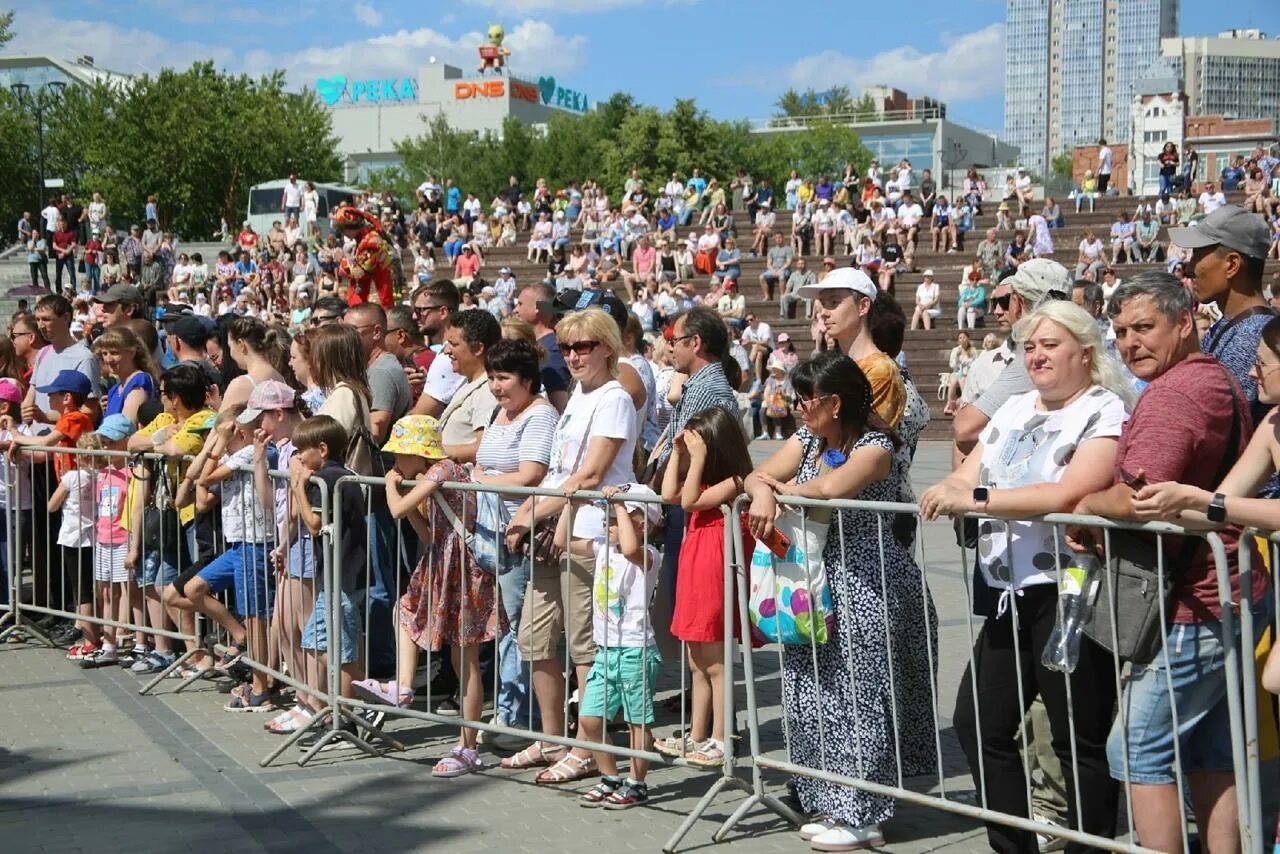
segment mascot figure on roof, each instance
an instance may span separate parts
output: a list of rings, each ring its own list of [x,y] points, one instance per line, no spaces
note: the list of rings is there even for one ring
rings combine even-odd
[[[375,300],[386,310],[394,305],[393,268],[394,257],[391,242],[378,219],[373,215],[347,203],[333,210],[331,220],[334,231],[355,240],[357,245],[352,257],[341,259],[338,276],[349,278],[348,304],[353,306],[370,301],[370,284],[373,285]]]
[[[489,24],[488,29],[488,43],[481,45],[478,49],[481,62],[479,69],[479,74],[484,75],[487,70],[491,69],[501,76],[505,67],[506,59],[512,53],[509,49],[502,46],[505,36],[504,29],[501,24]]]

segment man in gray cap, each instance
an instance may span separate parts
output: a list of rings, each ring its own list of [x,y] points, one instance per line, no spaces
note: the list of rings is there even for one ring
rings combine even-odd
[[[103,325],[108,328],[125,324],[132,318],[143,316],[144,299],[139,287],[127,284],[116,284],[96,296],[93,300],[99,304],[99,312],[103,319]]]
[[[1269,408],[1257,401],[1257,384],[1250,375],[1263,327],[1276,315],[1266,304],[1262,291],[1265,262],[1270,242],[1268,226],[1262,217],[1235,205],[1227,205],[1217,209],[1191,227],[1171,228],[1169,232],[1171,243],[1193,250],[1191,258],[1184,266],[1186,274],[1194,279],[1195,295],[1200,302],[1214,302],[1223,315],[1201,338],[1201,351],[1218,359],[1237,379],[1249,400],[1255,425],[1259,423]]]

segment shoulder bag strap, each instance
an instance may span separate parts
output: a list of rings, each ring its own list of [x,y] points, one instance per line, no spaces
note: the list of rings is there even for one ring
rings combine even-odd
[[[1218,333],[1214,335],[1208,347],[1209,355],[1213,355],[1212,351],[1223,338],[1229,330],[1240,321],[1250,317],[1262,314],[1273,316],[1277,313],[1268,306],[1254,306],[1230,318],[1228,321]]]
[[[437,491],[432,494],[432,499],[440,511],[445,517],[453,528],[455,532],[470,549],[472,533],[466,529],[459,518],[452,510],[440,492]]]

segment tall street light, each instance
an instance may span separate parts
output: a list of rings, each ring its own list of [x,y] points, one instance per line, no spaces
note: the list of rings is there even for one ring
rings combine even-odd
[[[53,81],[40,85],[33,93],[31,87],[24,83],[15,83],[10,86],[11,91],[21,107],[35,115],[37,127],[37,149],[39,176],[39,186],[37,198],[36,210],[43,208],[45,188],[45,167],[43,143],[43,129],[45,112],[56,106],[61,100],[67,86],[65,82]]]

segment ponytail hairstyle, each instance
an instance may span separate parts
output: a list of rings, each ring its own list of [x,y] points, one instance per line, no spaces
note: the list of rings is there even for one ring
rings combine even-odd
[[[856,441],[869,432],[880,432],[888,437],[896,450],[902,445],[901,437],[874,411],[871,384],[854,360],[836,351],[827,351],[814,356],[794,369],[791,375],[792,385],[799,397],[810,398],[832,395],[840,399],[840,410],[836,417],[841,426],[842,450],[847,451]]]

